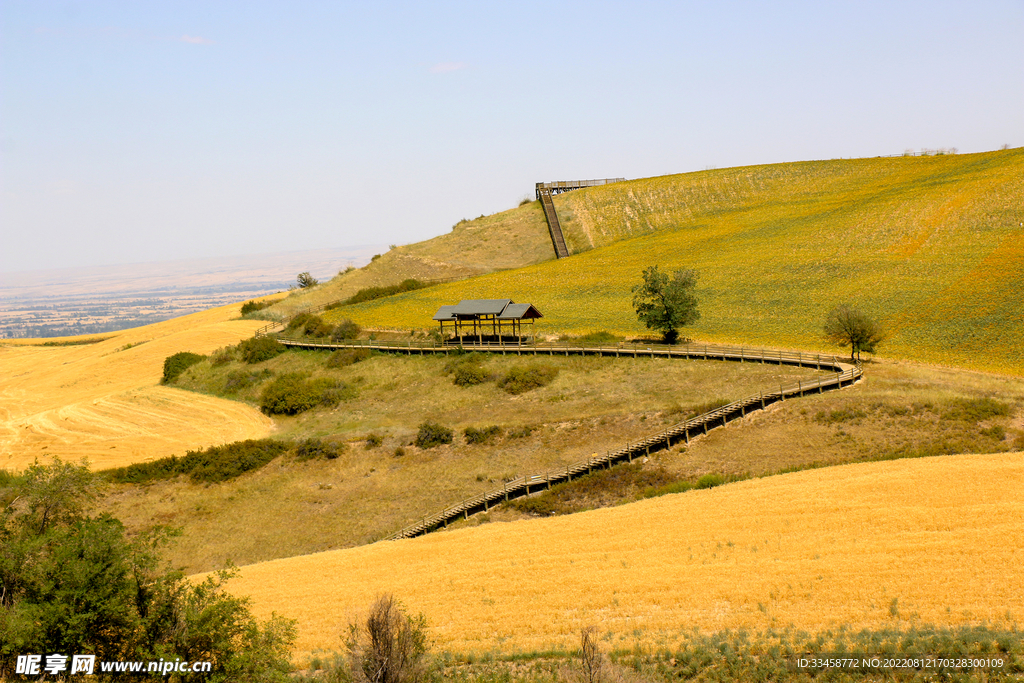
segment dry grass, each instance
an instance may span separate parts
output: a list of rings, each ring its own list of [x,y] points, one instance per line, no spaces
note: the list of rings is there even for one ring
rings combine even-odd
[[[733,398],[814,375],[814,371],[768,366],[642,359],[554,358],[542,360],[561,370],[550,385],[514,397],[492,383],[458,388],[444,371],[445,357],[378,356],[339,370],[324,368],[326,352],[291,352],[259,365],[279,374],[295,371],[336,378],[358,388],[358,396],[333,409],[275,419],[281,438],[327,437],[351,442],[351,448],[337,460],[298,464],[281,460],[237,481],[209,486],[167,481],[146,487],[118,486],[104,506],[134,530],[157,521],[183,527],[185,537],[168,552],[173,564],[197,571],[221,567],[229,560],[244,564],[272,558],[368,543],[388,535],[421,516],[525,474],[560,467],[663,428],[666,421],[679,421],[680,415],[665,415],[671,405],[700,405],[710,396]],[[429,449],[412,446],[420,423],[433,420],[457,431],[456,443]],[[512,429],[530,425],[535,431],[523,438],[502,437],[487,445],[467,445],[461,431],[491,425]],[[214,388],[234,370],[234,363],[212,368],[208,362],[187,370],[185,386]],[[523,360],[497,356],[481,361],[487,371],[497,375]],[[381,446],[367,451],[363,441],[370,433],[384,437]],[[400,446],[404,456],[393,455]]]
[[[269,315],[290,317],[305,308],[348,298],[361,289],[396,284],[408,278],[424,280],[471,276],[501,270],[512,269],[553,259],[554,254],[543,212],[537,201],[517,208],[459,223],[451,231],[426,241],[398,247],[382,254],[367,266],[341,275],[311,290],[297,291],[268,311]]]
[[[460,531],[246,566],[231,586],[236,593],[253,596],[259,614],[274,612],[299,619],[299,652],[338,649],[341,626],[379,592],[390,591],[428,619],[436,648],[460,651],[512,651],[571,646],[580,627],[598,622],[614,643],[671,646],[694,628],[707,631],[793,627],[815,631],[846,624],[854,628],[938,624],[1006,623],[1024,615],[1024,525],[1024,503],[1018,493],[1024,485],[1024,454],[951,456],[843,466],[749,481],[565,517],[488,525]]]
[[[114,467],[182,452],[187,449],[268,434],[272,422],[249,406],[213,397],[199,396],[178,389],[159,386],[164,358],[184,349],[205,354],[250,336],[263,322],[238,320],[238,303],[106,336],[103,342],[88,345],[53,347],[31,346],[48,340],[26,340],[0,346],[0,468],[21,469],[36,459],[58,454],[65,459],[88,458],[94,468]]]

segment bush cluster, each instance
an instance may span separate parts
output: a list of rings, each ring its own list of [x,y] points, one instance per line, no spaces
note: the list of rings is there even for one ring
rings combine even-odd
[[[453,373],[453,384],[464,387],[482,384],[493,378],[482,366],[475,363],[464,363],[457,366]]]
[[[114,482],[139,484],[157,480],[173,478],[180,475],[188,475],[192,481],[210,483],[230,480],[248,471],[258,469],[289,449],[286,443],[270,439],[242,441],[188,452],[182,457],[173,456],[143,463],[137,463],[112,470],[108,474]]]
[[[247,388],[255,385],[273,376],[273,372],[265,368],[258,372],[251,372],[243,370],[232,370],[225,376],[223,393],[236,393]]]
[[[556,367],[538,363],[524,366],[514,366],[499,380],[498,385],[508,393],[516,395],[547,385],[557,377],[559,371]]]
[[[501,437],[503,430],[500,426],[493,425],[491,426],[478,429],[473,427],[468,427],[464,429],[464,436],[467,444],[486,444],[491,442],[496,439]]]
[[[362,331],[361,327],[351,320],[346,318],[336,325],[331,336],[335,341],[343,341],[357,339]]]
[[[163,371],[162,384],[168,384],[173,383],[182,373],[190,367],[204,360],[205,356],[189,352],[180,352],[166,358],[164,362]]]
[[[333,378],[322,378],[310,379],[300,373],[290,373],[277,377],[264,388],[261,397],[260,410],[268,415],[283,414],[294,415],[319,406],[332,407],[354,395],[353,390],[343,383]]]
[[[286,328],[288,331],[295,331],[302,335],[316,337],[330,337],[335,330],[335,326],[323,320],[320,316],[310,313],[301,313],[290,320]]]
[[[296,458],[300,460],[322,459],[331,460],[336,459],[342,455],[347,449],[347,444],[340,442],[314,438],[310,438],[299,443],[295,450]]]
[[[388,286],[364,288],[344,301],[346,305],[356,304],[402,293],[412,291],[426,287],[429,284],[418,280],[410,278],[405,280],[398,284]]]
[[[240,312],[242,316],[262,310],[272,305],[273,302],[267,301],[260,302],[253,300],[244,303],[241,307]]]
[[[426,449],[445,444],[451,444],[454,439],[454,434],[452,430],[436,423],[427,421],[421,424],[419,428],[415,443],[417,447]]]
[[[286,350],[286,347],[280,344],[274,337],[262,336],[260,337],[255,337],[245,340],[239,344],[238,349],[239,355],[244,362],[249,364],[253,364],[270,360]]]
[[[328,368],[336,369],[346,367],[370,358],[372,354],[371,350],[367,349],[343,349],[332,352],[327,358],[324,365]]]
[[[375,434],[370,434],[366,436],[364,448],[368,451],[381,446],[383,442],[383,437],[379,435]]]

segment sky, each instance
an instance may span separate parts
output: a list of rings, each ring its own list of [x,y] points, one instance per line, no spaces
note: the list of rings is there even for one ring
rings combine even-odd
[[[956,148],[961,154],[1024,145],[1024,0],[989,1],[721,2],[343,2],[281,1],[69,2],[0,0],[0,272],[416,242],[449,231],[458,220],[512,208],[541,181],[618,177],[635,178],[754,164],[895,154],[908,150]]]

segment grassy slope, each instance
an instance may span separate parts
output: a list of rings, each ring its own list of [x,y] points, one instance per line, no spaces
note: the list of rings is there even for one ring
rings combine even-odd
[[[537,201],[510,210],[458,223],[452,231],[423,242],[400,246],[385,253],[366,267],[342,274],[328,282],[308,291],[296,291],[267,312],[271,315],[291,316],[302,309],[346,298],[363,288],[395,284],[407,278],[426,280],[468,276],[524,266],[555,258],[543,212]]]
[[[565,517],[508,523],[269,562],[243,568],[232,590],[253,597],[258,613],[274,612],[299,619],[299,651],[340,649],[342,626],[380,591],[393,591],[413,611],[425,614],[437,649],[491,651],[529,650],[551,646],[571,647],[580,627],[594,623],[618,648],[638,644],[669,646],[692,630],[796,628],[814,631],[846,624],[854,628],[935,624],[1004,623],[1019,620],[1024,609],[1022,501],[1017,492],[1024,483],[1024,455],[954,456],[844,466],[750,481]]]
[[[94,344],[67,346],[31,346],[49,340],[20,340],[15,344],[0,346],[0,468],[22,469],[36,459],[59,454],[64,460],[87,458],[94,467],[103,468],[182,453],[190,449],[268,434],[272,422],[250,406],[210,396],[203,396],[160,385],[164,358],[182,350],[207,353],[252,335],[261,322],[237,320],[239,306],[234,304],[104,336],[104,340]]]
[[[359,395],[330,410],[314,410],[295,417],[275,417],[278,438],[326,437],[352,442],[348,453],[334,461],[301,464],[283,461],[233,482],[209,486],[180,481],[117,487],[104,506],[135,530],[157,520],[185,528],[185,538],[169,551],[173,564],[197,571],[223,566],[227,560],[244,563],[372,542],[456,501],[499,486],[501,481],[566,465],[659,430],[682,418],[666,409],[682,410],[714,398],[731,399],[818,374],[813,370],[711,362],[693,363],[645,359],[551,358],[540,361],[561,371],[550,385],[513,397],[490,382],[474,387],[456,387],[444,371],[445,357],[379,356],[338,371],[324,368],[325,352],[290,352],[245,371],[297,372],[339,379],[357,388]],[[239,368],[235,362],[212,368],[208,361],[189,369],[180,386],[215,391]],[[523,438],[500,438],[488,445],[467,445],[461,433],[466,426],[482,427],[497,424],[506,429],[531,426],[534,432]],[[411,445],[420,423],[433,420],[457,431],[456,443],[423,451]],[[487,371],[498,376],[524,360],[497,356],[482,361]],[[363,440],[371,433],[383,436],[383,446],[366,451]],[[238,398],[259,401],[260,385],[237,394]],[[400,445],[406,454],[393,455]]]
[[[692,267],[700,271],[699,293],[703,318],[689,331],[696,338],[775,346],[822,348],[820,328],[826,312],[837,302],[850,301],[883,318],[893,336],[881,349],[888,356],[1015,373],[1024,371],[1024,235],[1024,148],[971,155],[810,162],[730,169],[639,180],[560,195],[556,201],[575,250],[588,249],[571,258],[483,276],[331,312],[331,318],[350,317],[367,326],[428,329],[437,306],[467,298],[508,298],[535,303],[544,314],[541,330],[579,332],[603,328],[629,334],[642,333],[631,310],[629,291],[643,267],[656,262],[665,268]]]

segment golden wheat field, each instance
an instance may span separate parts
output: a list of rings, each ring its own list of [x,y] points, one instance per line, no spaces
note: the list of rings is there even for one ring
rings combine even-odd
[[[1020,620],[1024,607],[1024,454],[947,456],[842,466],[753,480],[564,517],[490,524],[411,539],[279,560],[244,567],[230,585],[235,593],[252,596],[258,614],[276,613],[299,620],[298,653],[341,649],[341,630],[382,591],[393,592],[413,612],[425,615],[436,649],[454,651],[519,651],[571,646],[580,628],[593,623],[613,646],[672,645],[693,630],[797,628],[815,631],[844,624],[855,628],[923,624],[951,625]]]
[[[19,470],[38,458],[60,455],[64,460],[87,458],[93,468],[103,469],[175,454],[184,454],[184,450],[267,435],[273,423],[251,406],[159,385],[165,357],[184,350],[205,354],[250,336],[264,322],[237,320],[239,305],[233,304],[147,326],[110,334],[99,343],[67,346],[39,346],[43,340],[21,340],[0,347],[0,467]]]

